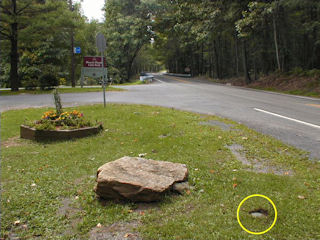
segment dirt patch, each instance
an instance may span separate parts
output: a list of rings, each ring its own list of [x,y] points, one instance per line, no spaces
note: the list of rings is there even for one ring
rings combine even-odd
[[[15,240],[20,240],[20,239],[17,234],[16,234],[12,232],[10,233],[8,234],[10,235],[4,236],[6,237],[2,239]]]
[[[136,231],[136,228],[140,226],[140,222],[136,221],[131,221],[133,222],[120,222],[107,226],[98,226],[92,229],[89,234],[90,238],[88,239],[93,240],[104,240],[108,239],[117,240],[142,240],[142,239]]]
[[[73,206],[72,207],[73,201],[69,198],[63,198],[61,201],[62,206],[57,210],[57,215],[61,216],[65,216],[68,219],[70,219],[70,225],[68,226],[67,227],[65,231],[62,235],[65,236],[73,235],[76,231],[77,225],[83,220],[79,218],[77,218],[74,216],[82,210]]]
[[[84,176],[77,178],[73,181],[74,185],[78,185],[77,186],[82,184],[88,177],[86,174],[85,176]],[[90,178],[94,178],[97,176],[90,176]]]
[[[60,216],[64,216],[71,217],[75,215],[76,213],[80,211],[81,210],[70,205],[74,202],[69,198],[63,198],[61,201],[62,206],[57,210],[57,214]]]
[[[20,138],[21,137],[18,136],[10,138],[5,141],[1,143],[1,146],[4,148],[14,147],[21,146],[24,144]]]
[[[272,88],[283,91],[297,91],[295,90],[310,92],[308,91],[316,92],[320,94],[320,82],[318,78],[317,77],[297,76],[288,76],[282,75],[274,74],[272,75],[260,78],[259,81],[254,82],[248,86],[251,87],[255,87]]]
[[[20,240],[22,239],[18,236],[22,233],[28,229],[28,228],[27,224],[18,224],[18,225],[11,226],[13,227],[8,231],[10,232],[5,232],[2,236],[1,234],[0,240],[4,239],[5,240]],[[34,236],[35,238],[33,239],[36,239],[36,236]],[[2,237],[4,238],[1,238]]]
[[[216,82],[228,85],[248,87],[253,88],[269,90],[276,91],[283,91],[283,92],[315,96],[320,98],[320,77],[315,74],[308,76],[308,74],[281,74],[271,74],[267,76],[262,76],[257,80],[248,85],[246,84],[245,79],[241,77],[237,78],[221,79],[214,81]]]
[[[146,212],[151,212],[155,210],[159,210],[159,203],[155,202],[150,202],[152,203],[136,203],[134,209],[133,207],[133,211],[138,213],[141,214],[145,213]]]
[[[243,151],[243,146],[242,146],[238,144],[234,144],[226,147],[232,152],[232,153],[236,158],[238,160],[244,165],[248,167],[250,167],[246,170],[258,173],[266,173],[283,176],[285,175],[288,176],[292,176],[293,172],[290,170],[285,170],[274,166],[270,166],[268,162],[269,161],[264,160],[263,162],[256,159],[252,160],[254,161],[249,161],[244,155],[242,151]]]

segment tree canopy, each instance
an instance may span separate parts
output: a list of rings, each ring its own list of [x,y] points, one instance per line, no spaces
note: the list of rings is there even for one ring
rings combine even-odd
[[[181,73],[190,72],[194,75],[207,75],[213,78],[227,78],[243,76],[249,84],[261,75],[267,75],[276,71],[281,72],[310,70],[320,68],[320,2],[316,0],[301,1],[297,0],[242,0],[202,0],[107,0],[104,8],[105,18],[104,22],[90,21],[80,13],[80,3],[76,4],[69,0],[1,0],[0,5],[0,42],[1,46],[0,59],[0,76],[1,86],[11,87],[12,90],[17,90],[20,86],[32,88],[38,86],[41,78],[50,75],[64,83],[75,85],[72,78],[80,79],[82,57],[86,55],[96,55],[95,37],[98,32],[104,33],[107,41],[106,54],[110,76],[121,83],[127,81],[140,71],[158,71],[162,65],[170,72]],[[72,53],[72,46],[81,46],[82,53],[76,56]],[[70,66],[74,64],[74,72]]]
[[[169,1],[159,0],[163,9],[156,19],[155,29],[156,35],[156,44],[158,51],[165,53],[164,60],[167,68],[171,72],[183,73],[186,67],[190,67],[194,75],[205,74],[215,78],[223,78],[244,75],[248,82],[252,80],[250,76],[255,77],[260,74],[268,74],[275,71],[289,71],[296,68],[307,69],[320,68],[320,47],[319,43],[320,35],[319,29],[320,11],[320,2],[316,0],[305,1],[293,0],[263,0],[257,1],[219,0],[215,1],[207,0],[200,1],[190,0],[175,0]]]

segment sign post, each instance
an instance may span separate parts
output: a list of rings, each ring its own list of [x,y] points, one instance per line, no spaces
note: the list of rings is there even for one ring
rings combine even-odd
[[[102,68],[102,72],[104,72],[104,57],[103,57],[105,49],[106,49],[106,40],[103,34],[102,33],[98,33],[96,37],[96,45],[98,49],[101,54],[101,58],[102,62],[101,66]],[[107,76],[103,74],[102,81],[103,91],[104,107],[106,107],[106,92],[105,94],[106,86],[106,78]]]
[[[84,56],[83,61],[83,66],[81,69],[81,86],[82,88],[84,84],[84,80],[85,76],[87,76],[93,78],[100,78],[100,79],[107,75],[107,67],[106,63],[105,58],[102,60],[101,56]],[[102,69],[102,65],[103,63],[103,67]]]
[[[74,47],[74,54],[80,54],[81,52],[81,47]]]

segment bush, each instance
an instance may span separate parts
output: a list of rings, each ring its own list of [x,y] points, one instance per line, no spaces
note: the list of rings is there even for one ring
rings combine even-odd
[[[50,89],[51,88],[59,85],[59,81],[57,77],[52,73],[46,73],[42,75],[39,80],[40,88],[43,90],[47,88],[48,89]]]
[[[4,62],[2,58],[0,61],[0,87],[8,87],[10,86],[9,82],[9,78],[10,66],[9,64]]]
[[[62,76],[59,80],[59,85],[66,85],[67,83],[66,79],[63,77]]]
[[[306,72],[308,73],[306,73],[308,77],[315,77],[319,78],[320,76],[320,69],[313,69],[308,71]]]
[[[36,88],[38,85],[38,79],[36,78],[24,78],[22,81],[22,86],[25,87],[26,90],[32,90],[36,89]]]
[[[301,77],[305,76],[305,72],[306,73],[301,67],[295,67],[295,69],[294,67],[290,73],[295,76],[301,76]]]
[[[88,86],[92,85],[96,85],[99,84],[97,80],[97,79],[92,78],[88,77],[86,80],[86,85],[90,85]]]
[[[24,66],[20,68],[19,76],[20,74],[21,82],[22,86],[26,88],[27,90],[31,90],[35,89],[38,85],[38,78],[41,72],[41,71],[39,68],[35,67],[28,67]]]

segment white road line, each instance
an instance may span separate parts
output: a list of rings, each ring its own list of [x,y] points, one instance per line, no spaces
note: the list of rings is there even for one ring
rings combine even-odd
[[[156,78],[153,78],[156,80],[162,83],[166,83],[165,82],[160,80]]]
[[[320,126],[318,125],[313,124],[299,120],[291,118],[285,116],[270,112],[260,109],[256,108],[254,108],[254,110],[268,114],[278,117],[292,121],[312,127],[319,129],[320,129]]]

